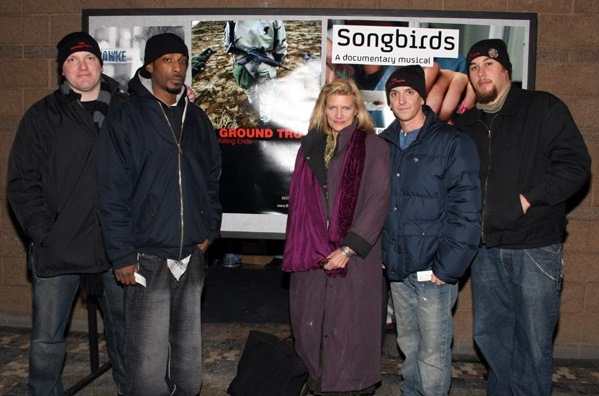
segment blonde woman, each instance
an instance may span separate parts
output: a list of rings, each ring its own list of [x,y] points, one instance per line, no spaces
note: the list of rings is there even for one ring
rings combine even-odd
[[[311,116],[309,132],[302,140],[291,182],[289,211],[283,269],[291,272],[290,295],[291,322],[297,351],[309,371],[308,388],[314,395],[372,395],[376,384],[380,382],[381,308],[381,246],[379,237],[388,211],[390,170],[388,145],[374,133],[374,125],[365,107],[361,94],[352,80],[338,79],[323,86]]]

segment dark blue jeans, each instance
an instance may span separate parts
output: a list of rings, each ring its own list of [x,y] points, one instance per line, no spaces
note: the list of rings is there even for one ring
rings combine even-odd
[[[125,358],[127,371],[126,396],[199,395],[202,382],[201,302],[201,298],[204,282],[204,256],[197,250],[192,255],[186,271],[178,281],[172,276],[165,259],[156,256],[145,254],[139,254],[139,273],[146,278],[146,287],[139,285],[125,287],[125,311],[126,335]]]
[[[80,276],[76,274],[43,278],[36,275],[34,257],[30,255],[29,264],[33,282],[33,316],[29,355],[29,386],[31,395],[48,395],[57,396],[64,395],[64,389],[61,376],[66,354],[65,335],[70,318],[73,304],[80,282]],[[106,344],[112,365],[112,370],[118,393],[123,393],[125,372],[124,367],[124,295],[123,288],[116,282],[112,270],[105,272],[103,276],[104,286],[104,294],[99,300],[104,323]]]
[[[506,249],[482,247],[472,265],[472,282],[474,321],[474,339],[489,366],[489,376],[487,384],[487,392],[488,396],[530,395],[541,396],[551,394],[552,378],[552,351],[554,334],[559,316],[560,300],[560,290],[563,268],[561,243],[533,249]]]
[[[413,273],[400,282],[390,282],[396,321],[398,345],[405,357],[402,370],[403,381],[401,394],[405,396],[448,396],[451,382],[452,358],[451,346],[454,332],[452,309],[455,304],[458,293],[458,285],[447,284],[439,286],[431,282],[418,282],[416,273]]]

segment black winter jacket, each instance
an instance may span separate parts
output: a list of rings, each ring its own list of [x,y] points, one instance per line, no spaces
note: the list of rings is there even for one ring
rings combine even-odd
[[[428,106],[424,106],[426,120],[415,141],[403,151],[399,147],[399,135],[401,128],[399,121],[395,120],[380,136],[388,141],[391,151],[391,204],[383,232],[383,260],[389,280],[398,281],[415,272],[432,269],[436,277],[448,283],[455,284],[466,271],[478,248],[480,229],[480,198],[479,163],[474,144],[466,135],[438,119]]]
[[[109,266],[104,251],[98,219],[96,213],[97,190],[96,179],[96,147],[98,134],[91,115],[82,106],[78,99],[66,95],[59,89],[35,104],[26,112],[21,122],[12,147],[8,164],[7,195],[14,213],[24,232],[32,241],[31,252],[37,276],[48,277],[72,273],[97,273],[106,270]],[[110,86],[111,106],[123,101],[127,96],[118,91],[118,83],[106,76],[101,76]]]
[[[581,135],[568,109],[562,101],[546,92],[524,90],[512,84],[502,109],[494,114],[487,114],[475,108],[456,119],[456,125],[475,141],[481,163],[480,173],[483,190],[483,218],[482,241],[487,247],[522,248],[534,248],[562,242],[565,236],[566,216],[566,201],[581,188],[590,175],[590,157]],[[523,194],[532,206],[527,213],[523,213],[519,194]]]
[[[136,254],[141,252],[171,259],[181,259],[192,253],[197,244],[207,239],[213,241],[219,234],[222,212],[219,197],[219,179],[221,171],[221,156],[213,126],[203,110],[189,102],[184,91],[180,96],[177,106],[168,107],[151,93],[151,81],[138,74],[129,83],[131,98],[124,104],[114,109],[106,120],[100,132],[98,151],[98,171],[99,215],[108,257],[116,269],[137,263]]]

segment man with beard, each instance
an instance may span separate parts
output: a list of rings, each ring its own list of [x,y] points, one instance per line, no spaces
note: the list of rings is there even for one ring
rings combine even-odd
[[[483,200],[481,246],[472,266],[472,280],[475,342],[489,365],[487,395],[550,395],[552,380],[552,341],[559,316],[561,283],[563,271],[562,250],[566,224],[566,203],[587,181],[590,171],[590,159],[585,143],[568,109],[563,102],[549,93],[525,90],[511,83],[511,64],[505,43],[497,38],[476,42],[468,52],[469,78],[477,97],[477,106],[457,119],[456,125],[474,139],[478,149]]]
[[[188,48],[180,37],[169,32],[149,38],[145,49],[144,64],[129,83],[131,99],[108,116],[99,136],[98,160],[99,215],[107,252],[118,281],[125,285],[125,320],[126,334],[125,361],[127,370],[126,395],[198,395],[202,382],[202,353],[200,317],[200,304],[204,280],[204,252],[219,233],[222,211],[219,199],[219,184],[221,157],[213,126],[205,113],[188,100],[183,84],[188,66]]]

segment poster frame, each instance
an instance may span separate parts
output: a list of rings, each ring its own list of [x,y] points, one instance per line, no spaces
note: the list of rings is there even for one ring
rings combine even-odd
[[[190,21],[199,19],[204,20],[255,19],[273,16],[277,18],[321,19],[324,27],[329,19],[357,20],[384,20],[437,21],[478,25],[513,24],[524,27],[526,40],[522,84],[524,88],[535,89],[538,21],[536,13],[422,10],[376,9],[280,8],[167,8],[163,9],[147,8],[145,9],[82,9],[82,29],[91,33],[90,28],[96,21],[114,17],[126,17],[130,26],[154,24],[158,21],[165,20],[171,25],[175,23],[184,26],[190,25]],[[223,236],[229,238],[284,239],[286,220],[286,214],[236,213],[224,212],[221,232]],[[186,39],[190,46],[190,35],[186,35]]]

